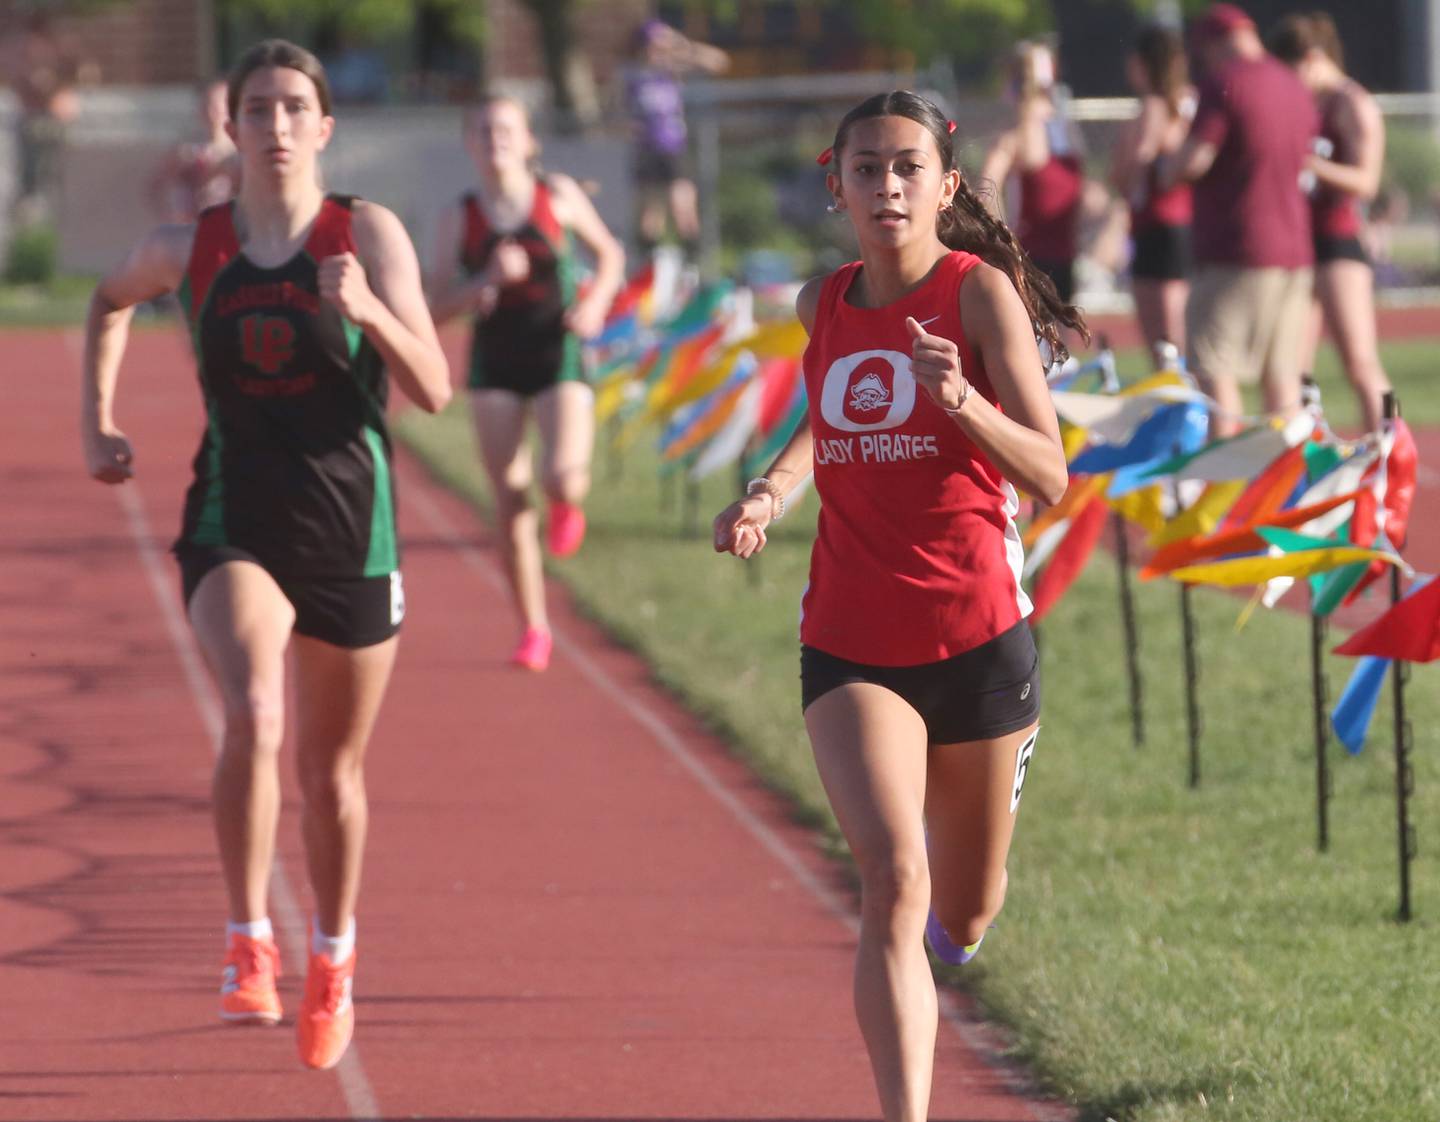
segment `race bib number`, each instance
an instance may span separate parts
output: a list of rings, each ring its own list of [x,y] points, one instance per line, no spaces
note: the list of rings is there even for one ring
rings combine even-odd
[[[1018,806],[1038,735],[1038,728],[1020,746],[1017,753],[1010,808],[1010,812],[1014,814]]]
[[[403,621],[405,613],[405,598],[401,571],[397,570],[390,573],[390,622],[392,626],[397,626]]]

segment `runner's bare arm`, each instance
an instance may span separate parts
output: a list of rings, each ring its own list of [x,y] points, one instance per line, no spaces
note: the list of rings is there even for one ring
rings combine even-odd
[[[1342,126],[1353,135],[1356,158],[1355,164],[1343,164],[1317,156],[1310,157],[1309,166],[1321,183],[1365,201],[1373,199],[1379,189],[1382,177],[1385,142],[1384,122],[1377,104],[1367,93],[1345,99]]]
[[[194,236],[194,225],[165,225],[158,227],[132,250],[125,260],[101,280],[91,300],[87,316],[83,360],[81,430],[87,469],[92,477],[104,483],[119,483],[133,475],[133,450],[124,435],[115,425],[113,409],[115,389],[134,305],[180,288]]]
[[[978,185],[980,195],[986,206],[996,218],[1005,221],[1005,184],[1015,163],[1018,138],[1013,129],[1001,135],[987,152],[981,170]]]
[[[990,265],[977,265],[960,286],[960,311],[965,337],[984,368],[999,400],[999,410],[978,393],[971,393],[954,417],[957,424],[1006,478],[1023,490],[1049,504],[1057,503],[1067,488],[1068,474],[1057,421],[1043,373],[1028,312],[1007,275]]]
[[[1172,158],[1161,158],[1157,172],[1157,189],[1162,192],[1182,183],[1193,182],[1204,176],[1213,164],[1219,148],[1218,144],[1198,138],[1192,132]]]
[[[762,550],[766,542],[765,529],[773,519],[777,505],[772,494],[763,491],[737,499],[714,519],[714,547],[717,552],[729,552],[744,559]],[[813,471],[813,435],[807,416],[799,424],[789,440],[764,474],[784,497]],[[798,295],[796,305],[797,316],[808,332],[812,332],[824,277],[806,282]]]
[[[335,305],[349,320],[359,326],[378,350],[396,384],[413,402],[430,412],[438,412],[449,402],[452,393],[448,366],[425,301],[414,248],[402,224],[391,211],[375,203],[356,202],[353,227],[358,255],[340,254],[319,262],[320,295]]]
[[[581,338],[590,338],[599,333],[604,324],[604,318],[623,282],[625,257],[623,248],[604,223],[587,194],[569,176],[555,175],[549,180],[560,204],[564,222],[596,259],[596,274],[586,295],[572,306],[566,317],[567,326]]]
[[[473,313],[488,314],[498,298],[498,287],[488,272],[474,277],[464,277],[460,270],[460,257],[463,226],[463,209],[457,204],[448,207],[442,212],[437,228],[427,287],[433,321],[439,325],[458,315]]]

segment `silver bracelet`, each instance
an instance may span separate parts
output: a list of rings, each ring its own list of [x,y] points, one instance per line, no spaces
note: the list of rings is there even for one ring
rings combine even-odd
[[[779,487],[767,477],[762,476],[750,480],[746,485],[746,497],[752,496],[764,492],[772,499],[772,515],[771,520],[777,522],[784,517],[786,510],[786,504],[784,496]]]
[[[942,410],[948,415],[952,417],[958,416],[963,409],[970,394],[972,386],[967,380],[962,379],[962,389],[959,401],[956,407],[950,408],[942,406]]]

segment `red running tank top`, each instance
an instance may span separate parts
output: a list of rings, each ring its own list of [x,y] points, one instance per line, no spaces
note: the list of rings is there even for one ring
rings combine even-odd
[[[1178,183],[1164,192],[1157,190],[1158,164],[1153,162],[1146,169],[1142,198],[1131,209],[1131,220],[1132,230],[1151,229],[1164,226],[1185,227],[1190,226],[1193,215],[1193,195],[1190,183]]]
[[[1077,229],[1083,178],[1080,160],[1074,154],[1052,155],[1048,161],[1035,170],[1022,172],[1020,176],[1020,214],[1015,234],[1026,251],[1035,261],[1049,263],[1073,262],[1077,253]]]
[[[1362,225],[1356,198],[1352,195],[1318,183],[1310,201],[1313,231],[1316,237],[1347,238],[1358,236]],[[1330,159],[1337,163],[1353,167],[1358,162],[1358,157],[1351,139],[1339,125],[1338,118],[1342,98],[1337,94],[1328,98],[1322,112],[1319,135],[1331,144]]]
[[[942,259],[922,286],[896,302],[874,310],[852,306],[844,299],[862,265],[849,263],[825,279],[803,365],[815,450],[814,482],[822,504],[801,619],[801,642],[837,657],[872,665],[911,666],[939,661],[970,650],[1001,634],[1031,612],[1031,604],[1019,584],[1024,552],[1013,519],[1019,505],[1009,484],[915,381],[910,372],[911,343],[906,316],[958,344],[964,376],[992,404],[996,398],[985,371],[965,341],[959,309],[960,285],[980,259],[956,250]]]

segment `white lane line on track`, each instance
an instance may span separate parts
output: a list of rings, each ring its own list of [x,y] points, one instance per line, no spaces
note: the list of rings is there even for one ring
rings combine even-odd
[[[718,778],[657,712],[630,694],[577,644],[557,629],[553,635],[555,647],[598,689],[651,735],[657,744],[709,794],[833,916],[857,937],[861,925],[849,903],[815,876],[787,842],[749,808]],[[941,1010],[946,1020],[971,1050],[981,1057],[1012,1093],[1023,1099],[1035,1122],[1067,1122],[1074,1117],[1070,1112],[1034,1101],[1037,1093],[1028,1079],[1010,1063],[994,1042],[961,1011],[952,994],[940,987]],[[420,487],[411,487],[405,492],[405,502],[420,513],[470,568],[508,596],[508,586],[499,567],[464,538],[453,519]]]
[[[132,481],[114,488],[170,639],[181,664],[186,683],[208,733],[214,754],[219,755],[223,731],[223,710],[195,640],[180,611],[137,486]],[[305,915],[292,889],[282,862],[276,857],[272,870],[271,891],[286,949],[294,961],[308,962],[309,942]],[[384,1118],[360,1058],[358,1047],[353,1042],[334,1070],[351,1118],[357,1122],[379,1122]]]

